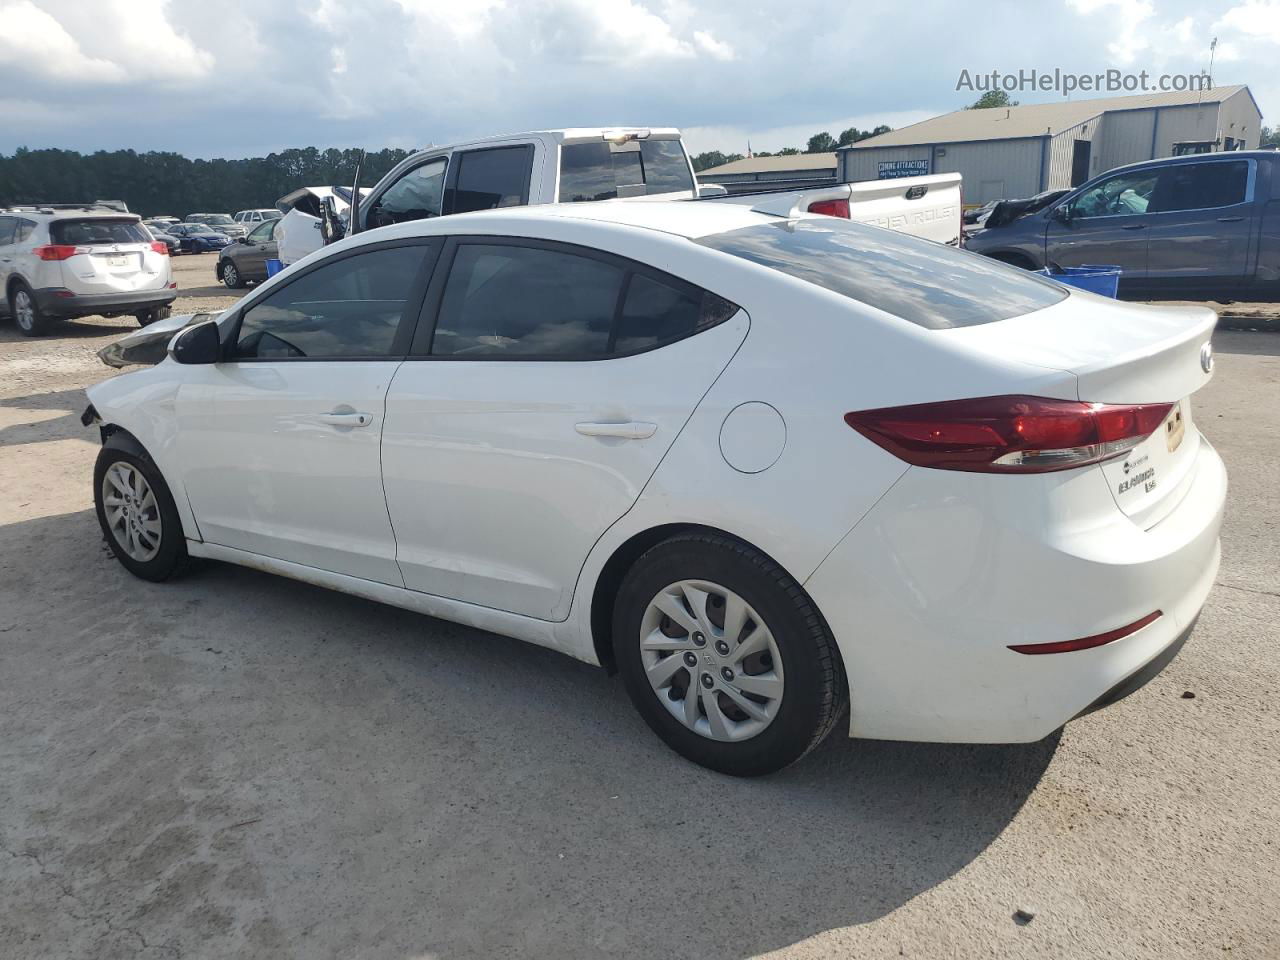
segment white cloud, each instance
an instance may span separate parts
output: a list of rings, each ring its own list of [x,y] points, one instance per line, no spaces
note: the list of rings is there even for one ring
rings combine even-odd
[[[1115,39],[1109,43],[1107,49],[1120,63],[1131,64],[1150,47],[1150,35],[1144,24],[1153,17],[1155,11],[1152,3],[1147,0],[1068,0],[1068,5],[1087,17],[1101,10],[1108,16],[1108,26]]]
[[[735,52],[729,44],[719,40],[707,32],[699,30],[693,32],[693,38],[696,46],[717,60],[727,61],[735,59]]]
[[[1280,4],[1272,0],[1250,0],[1244,4],[1230,8],[1215,25],[1215,29],[1239,34],[1243,38],[1261,41],[1271,45],[1280,45]]]
[[[77,41],[53,16],[37,7],[29,0],[18,0],[18,2],[0,5],[0,64],[11,63],[58,81],[97,82],[119,83],[126,79],[127,73],[121,66],[108,60],[87,56]]]

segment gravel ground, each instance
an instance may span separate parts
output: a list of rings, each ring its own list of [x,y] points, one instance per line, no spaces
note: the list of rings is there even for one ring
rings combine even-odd
[[[1007,747],[929,746],[830,739],[814,755],[776,777],[743,783],[702,771],[669,754],[635,716],[618,682],[602,672],[531,646],[239,568],[207,563],[180,581],[156,586],[130,578],[106,552],[90,508],[95,435],[78,424],[85,386],[109,374],[92,352],[134,324],[125,318],[61,324],[47,339],[25,340],[0,320],[0,882],[0,956],[7,958],[320,957],[839,957],[1280,958],[1280,717],[1280,549],[1280,336],[1220,331],[1216,379],[1197,397],[1196,418],[1230,465],[1232,486],[1220,577],[1192,641],[1165,673],[1133,697],[1038,744]],[[180,311],[217,309],[233,301],[213,280],[213,256],[179,258]]]

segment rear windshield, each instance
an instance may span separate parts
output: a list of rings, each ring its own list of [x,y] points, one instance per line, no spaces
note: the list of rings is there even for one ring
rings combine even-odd
[[[51,223],[50,228],[52,242],[56,244],[71,245],[79,245],[151,243],[152,239],[138,221],[132,220],[86,219],[88,220],[59,220]]]
[[[693,179],[681,142],[677,140],[639,140],[617,146],[604,141],[564,145],[561,149],[561,162],[559,196],[560,202],[592,201],[617,198],[621,187],[624,197],[694,190]]]
[[[941,244],[833,217],[823,217],[754,226],[700,238],[699,243],[771,268],[884,311],[931,330],[984,324],[1024,314],[1055,304],[1068,296],[1065,288],[1021,270]]]

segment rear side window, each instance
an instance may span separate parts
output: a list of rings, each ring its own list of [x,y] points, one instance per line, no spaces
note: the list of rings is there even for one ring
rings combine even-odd
[[[681,143],[677,140],[641,140],[618,145],[602,141],[564,145],[561,149],[559,199],[563,202],[594,201],[629,196],[693,190],[693,180]]]
[[[377,249],[334,260],[312,270],[254,304],[243,315],[235,347],[236,359],[305,359],[376,358],[390,355],[408,295],[430,250],[425,244]]]
[[[37,225],[34,221],[18,218],[16,232],[14,242],[19,243],[25,242],[33,233]]]
[[[455,155],[457,171],[446,193],[445,206],[448,213],[459,213],[526,204],[533,157],[533,145],[518,146],[466,151]]]
[[[1068,292],[1058,285],[1021,270],[940,244],[837,218],[827,217],[765,224],[703,237],[698,242],[845,296],[928,329],[945,329],[994,322],[1038,310],[1064,300]]]
[[[458,245],[439,309],[430,354],[457,358],[579,360],[625,355],[662,346],[721,323],[737,312],[738,306],[680,280],[629,267],[628,262],[576,254],[569,247],[467,242]]]
[[[50,223],[50,233],[53,244],[72,245],[151,244],[152,239],[138,221],[116,221],[104,219],[87,219],[83,220],[60,220]]]
[[[18,222],[16,217],[0,217],[0,246],[8,245],[15,242],[15,235]]]
[[[1217,162],[1173,165],[1161,171],[1159,185],[1150,212],[1171,212],[1185,210],[1208,209],[1239,204],[1245,202],[1248,182],[1249,166],[1247,161]]]

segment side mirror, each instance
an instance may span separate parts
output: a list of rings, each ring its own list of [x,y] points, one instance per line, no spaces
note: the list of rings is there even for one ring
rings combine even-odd
[[[1052,217],[1064,224],[1070,224],[1072,217],[1070,206],[1064,203],[1059,205],[1052,210]]]
[[[177,334],[169,345],[168,352],[175,362],[188,365],[197,364],[215,364],[220,358],[220,341],[217,323],[213,319],[186,328]]]
[[[332,196],[326,196],[323,200],[320,221],[320,226],[323,242],[326,245],[336,242],[345,236],[345,228],[338,214],[335,202]]]

